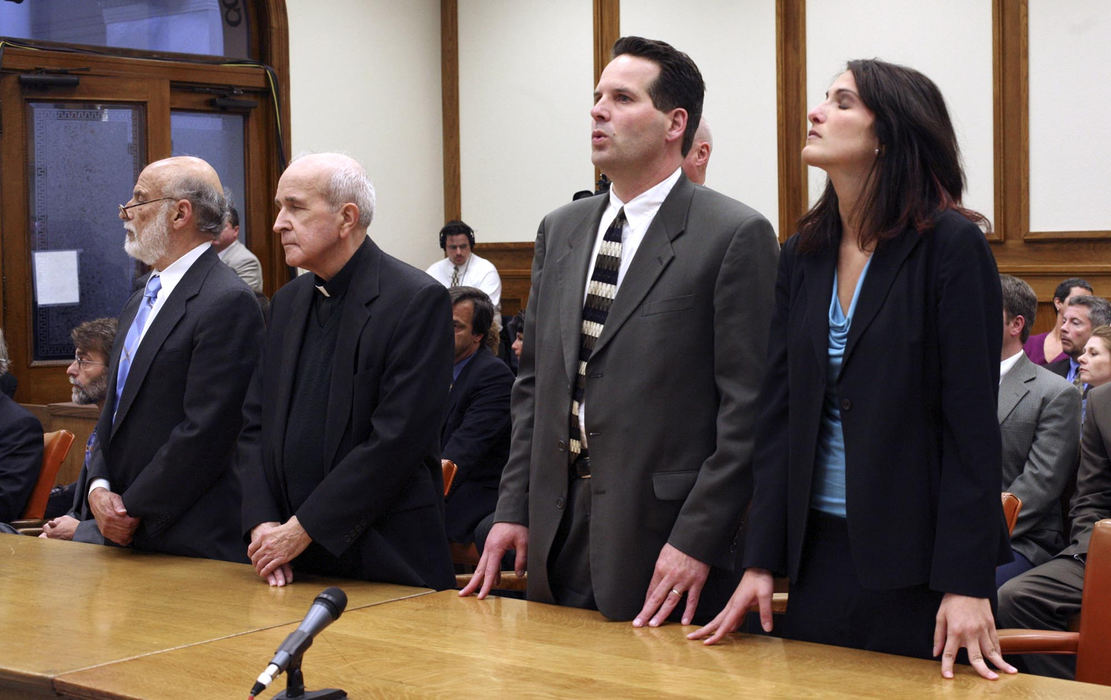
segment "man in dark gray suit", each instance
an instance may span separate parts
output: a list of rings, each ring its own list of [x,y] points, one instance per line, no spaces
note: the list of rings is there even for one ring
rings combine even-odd
[[[1061,494],[1075,472],[1079,447],[1081,397],[1078,389],[1063,378],[1029,361],[1022,350],[1035,316],[1037,302],[1035,293],[1025,281],[1009,275],[1000,275],[1003,305],[1003,335],[1001,376],[998,399],[998,410],[1003,452],[1003,489],[1021,498],[1022,507],[1011,538],[1014,561],[996,569],[996,585],[1047,561],[1065,545],[1060,502]]]
[[[1087,414],[1084,420],[1077,488],[1070,505],[1071,543],[1052,559],[1007,582],[999,591],[998,627],[1046,630],[1066,630],[1071,618],[1080,611],[1088,546],[1094,522],[1111,516],[1111,385],[1102,385],[1091,390],[1087,397]],[[1075,656],[1017,655],[1009,659],[1023,671],[1071,679],[1075,674]]]
[[[627,36],[619,40],[594,92],[592,160],[613,182],[608,196],[577,200],[546,216],[537,233],[520,373],[512,397],[513,427],[509,460],[503,474],[495,518],[476,575],[462,593],[485,595],[497,578],[502,554],[515,548],[518,573],[528,567],[528,599],[599,609],[606,617],[656,626],[681,609],[683,624],[691,622],[698,607],[712,613],[726,601],[738,577],[736,537],[748,497],[757,393],[763,374],[778,248],[770,223],[752,208],[689,181],[679,169],[701,116],[704,83],[691,58],[662,42]]]

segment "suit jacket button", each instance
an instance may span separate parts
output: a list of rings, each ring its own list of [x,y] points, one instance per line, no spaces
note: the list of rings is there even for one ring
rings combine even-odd
[[[846,398],[842,398],[840,402],[840,407],[842,411],[850,411],[852,407],[852,401]]]
[[[562,497],[558,497],[555,502],[556,508],[561,511],[564,507],[565,502],[563,498]]]
[[[566,441],[562,440],[558,440],[558,448],[560,451],[564,451],[567,449],[567,445]]]

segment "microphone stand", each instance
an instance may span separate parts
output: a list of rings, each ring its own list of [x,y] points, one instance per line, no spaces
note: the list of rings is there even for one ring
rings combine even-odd
[[[315,691],[306,691],[301,667],[303,652],[291,659],[289,665],[286,670],[287,682],[286,690],[274,696],[273,700],[342,700],[348,697],[344,690],[336,689],[326,689]]]

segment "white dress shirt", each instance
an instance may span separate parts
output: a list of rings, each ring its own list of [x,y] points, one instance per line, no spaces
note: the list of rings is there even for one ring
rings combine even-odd
[[[501,281],[495,266],[489,261],[472,252],[466,263],[461,267],[459,285],[475,287],[486,293],[490,298],[495,307],[500,308]],[[425,272],[450,289],[454,268],[450,259],[445,257],[430,266]]]

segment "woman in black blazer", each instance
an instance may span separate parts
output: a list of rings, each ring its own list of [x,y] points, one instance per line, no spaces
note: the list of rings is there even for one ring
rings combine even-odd
[[[942,655],[942,674],[950,678],[956,654],[962,647],[981,676],[997,677],[984,660],[1013,673],[999,654],[992,613],[995,565],[1009,552],[1000,512],[1001,454],[996,409],[1002,329],[1000,284],[993,257],[979,226],[985,218],[959,205],[964,183],[955,135],[941,94],[930,80],[915,70],[875,60],[853,61],[808,116],[811,123],[803,160],[828,172],[828,184],[819,202],[800,220],[799,233],[787,242],[780,258],[776,301],[754,467],[754,491],[747,526],[744,560],[747,570],[730,603],[710,624],[689,636],[713,643],[735,628],[748,610],[758,606],[763,628],[771,631],[772,573],[789,575],[792,583],[783,634],[798,639],[924,657]]]

